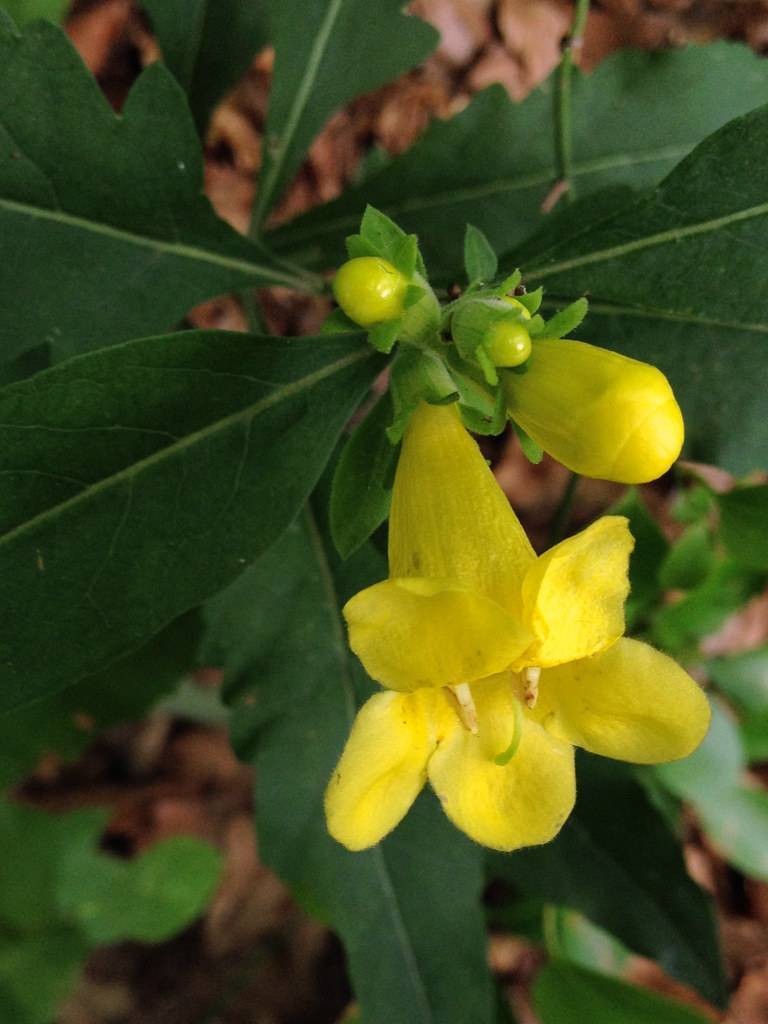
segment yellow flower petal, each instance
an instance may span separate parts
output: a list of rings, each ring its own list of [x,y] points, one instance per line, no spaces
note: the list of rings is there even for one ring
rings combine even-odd
[[[391,689],[405,691],[426,687],[453,685],[482,678],[508,668],[532,641],[531,635],[501,607],[489,598],[461,587],[452,581],[407,578],[388,580],[365,589],[349,600],[343,611],[349,626],[349,643],[371,677]]]
[[[543,448],[570,469],[588,476],[639,484],[656,478],[668,470],[680,453],[684,437],[683,417],[668,381],[657,368],[604,349],[572,340],[545,340],[534,344],[525,375],[503,374],[509,414]]]
[[[555,836],[569,815],[575,801],[575,782],[572,746],[547,732],[523,711],[521,740],[516,752],[507,765],[499,765],[493,760],[508,748],[514,736],[514,691],[510,676],[506,674],[472,687],[478,715],[478,732],[475,736],[459,724],[453,726],[429,761],[428,775],[446,813],[455,825],[476,841],[488,847],[505,851],[546,842]]]
[[[695,681],[670,658],[638,640],[622,639],[606,651],[593,657],[544,671],[540,686],[542,710],[551,709],[545,726],[557,735],[594,753],[636,763],[660,763],[685,757],[697,747],[707,732],[711,715],[708,701]]]
[[[619,516],[605,516],[580,533],[562,542],[542,555],[528,571],[523,584],[524,619],[540,642],[524,655],[526,663],[542,666],[555,665],[592,655],[614,643],[625,632],[624,605],[629,590],[628,562],[634,543],[626,518]]]
[[[436,744],[433,709],[436,697],[443,698],[431,690],[416,694],[379,693],[370,698],[358,713],[345,749],[326,791],[325,808],[328,830],[335,839],[351,850],[360,850],[375,844],[394,828],[405,815],[423,786],[426,778],[426,763]]]
[[[390,576],[411,577],[453,578],[511,608],[517,603],[522,576],[535,556],[526,535],[477,446],[463,426],[456,407],[421,405],[411,418],[402,447],[395,479],[389,533]]]

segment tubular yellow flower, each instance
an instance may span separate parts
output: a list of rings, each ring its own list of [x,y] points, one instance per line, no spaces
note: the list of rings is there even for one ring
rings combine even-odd
[[[573,471],[589,476],[627,483],[649,482],[668,470],[680,453],[684,437],[682,414],[666,377],[656,367],[580,341],[551,339],[535,342],[525,375],[504,374],[504,388],[509,414],[540,446]]]
[[[374,845],[401,820],[428,779],[452,822],[478,842],[501,851],[546,842],[555,836],[571,811],[575,797],[573,745],[615,758],[650,764],[687,756],[705,736],[710,706],[695,682],[670,659],[645,644],[623,638],[628,559],[633,543],[624,517],[606,517],[537,558],[504,495],[453,407],[420,405],[405,435],[394,487],[389,550],[390,578],[355,595],[344,608],[351,646],[373,678],[386,688],[363,705],[325,795],[329,832],[352,851]]]

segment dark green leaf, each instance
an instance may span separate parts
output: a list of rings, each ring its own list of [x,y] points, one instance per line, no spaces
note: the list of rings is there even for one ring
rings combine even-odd
[[[227,694],[232,706],[232,739],[240,755],[255,764],[258,775],[257,822],[263,859],[289,884],[302,904],[337,930],[345,944],[353,985],[366,1024],[490,1024],[494,1020],[492,987],[485,961],[486,934],[479,901],[482,884],[482,852],[449,825],[432,797],[421,798],[394,834],[377,848],[350,854],[327,835],[323,812],[323,792],[349,732],[356,705],[356,690],[369,694],[371,685],[347,650],[338,603],[385,574],[384,562],[365,547],[341,566],[310,517],[290,529],[279,543],[210,605],[211,638],[203,660],[216,662],[224,655]]]
[[[620,939],[633,951],[655,959],[673,976],[696,988],[712,1002],[723,1003],[724,987],[711,900],[688,876],[677,841],[629,769],[615,762],[581,756],[578,765],[579,791],[576,808],[557,839],[546,846],[517,852],[509,856],[490,855],[491,875],[505,880],[524,896],[538,895],[549,901],[576,909]]]
[[[705,579],[712,567],[715,555],[711,533],[705,523],[690,525],[670,548],[659,570],[659,582],[663,588],[689,590],[701,583]]]
[[[704,580],[676,603],[664,606],[653,617],[651,634],[655,643],[671,652],[684,653],[703,636],[717,629],[727,616],[740,609],[759,587],[761,582],[759,577],[728,560],[714,561]]]
[[[137,647],[173,619],[231,581],[249,561],[275,541],[301,507],[329,457],[344,424],[382,365],[358,334],[277,340],[223,332],[191,332],[162,338],[149,338],[75,359],[0,393],[0,565],[0,708],[8,710],[60,689]]]
[[[40,18],[44,18],[57,23],[61,22],[69,5],[69,0],[2,0],[0,7],[6,11],[13,18],[17,25],[22,26],[28,22]]]
[[[399,448],[392,444],[386,435],[386,428],[392,423],[393,411],[390,395],[386,392],[356,428],[343,450],[336,466],[331,493],[330,512],[330,527],[334,543],[342,558],[347,558],[363,544],[388,516],[391,499],[391,491]]]
[[[560,301],[590,293],[590,314],[581,336],[657,364],[668,374],[684,410],[687,426],[686,454],[702,461],[714,461],[738,473],[763,465],[768,437],[768,391],[762,384],[764,337],[768,332],[768,257],[761,246],[768,219],[768,207],[761,178],[753,173],[768,144],[768,106],[733,121],[702,143],[655,191],[592,228],[585,228],[538,258],[529,256],[527,279],[544,284]],[[739,301],[734,301],[734,285],[738,281]],[[515,254],[509,264],[520,262]]]
[[[731,556],[741,564],[756,570],[768,570],[768,484],[751,487],[743,487],[718,496],[721,515],[721,537]]]
[[[626,619],[629,627],[636,625],[659,598],[661,590],[658,578],[658,572],[668,550],[668,543],[655,519],[651,515],[636,488],[631,488],[610,510],[610,514],[623,515],[628,518],[630,531],[635,540],[635,546],[631,556],[629,573],[631,589],[625,608]]]
[[[557,960],[543,967],[534,984],[533,995],[534,1006],[542,1024],[640,1024],[706,1024],[708,1019],[689,1007],[669,1000],[655,993],[561,960]]]
[[[355,229],[366,203],[371,202],[395,219],[405,230],[417,233],[431,276],[445,284],[461,276],[463,227],[468,221],[482,230],[498,253],[517,245],[542,221],[541,206],[557,176],[551,130],[551,80],[520,105],[512,103],[499,85],[474,98],[466,110],[447,123],[436,122],[415,146],[339,198],[280,228],[273,237],[280,250],[313,266],[328,267],[337,264],[345,235]],[[768,98],[768,74],[758,58],[744,46],[720,43],[711,46],[652,53],[623,51],[602,62],[594,73],[576,80],[573,100],[574,182],[579,194],[622,183],[638,187],[655,183],[705,135]]]
[[[216,216],[202,192],[201,150],[182,91],[166,68],[158,64],[147,69],[132,88],[120,117],[116,116],[61,29],[39,21],[17,36],[0,11],[0,265],[4,269],[0,286],[0,358],[4,361],[46,342],[60,357],[172,327],[196,302],[248,284],[297,284],[296,275],[281,268],[265,250],[244,240]]]
[[[264,159],[254,211],[255,226],[260,226],[300,164],[312,140],[333,113],[354,98],[384,84],[422,61],[435,46],[438,36],[434,29],[415,17],[404,17],[400,0],[381,0],[373,5],[367,0],[283,0],[271,6],[272,34],[276,55],[265,134]]]
[[[187,94],[199,131],[203,133],[214,106],[245,72],[255,55],[268,41],[267,13],[265,4],[246,0],[141,0],[151,16],[153,26],[161,47],[163,58]]]
[[[198,615],[194,612],[181,617],[157,635],[142,649],[114,663],[96,675],[87,677],[65,691],[5,714],[1,721],[2,743],[0,747],[0,787],[5,787],[33,768],[43,755],[52,753],[66,759],[75,758],[102,730],[111,725],[140,718],[157,700],[168,692],[195,664],[194,654],[198,640],[199,626]]]
[[[464,240],[464,267],[467,278],[470,283],[479,282],[487,283],[493,280],[498,266],[498,260],[494,251],[483,232],[467,223]]]
[[[89,952],[88,943],[75,928],[63,926],[53,927],[41,933],[21,936],[0,936],[0,1002],[10,1024],[50,1024],[61,1002],[70,992]]]

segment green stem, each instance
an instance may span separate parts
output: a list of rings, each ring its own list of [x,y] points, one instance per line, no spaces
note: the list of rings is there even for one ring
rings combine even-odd
[[[578,63],[582,42],[582,38],[590,5],[589,0],[576,0],[573,19],[570,32],[565,42],[557,74],[554,98],[555,142],[555,152],[558,183],[566,187],[565,195],[567,199],[571,198],[571,178],[573,161],[571,105],[572,68]]]
[[[268,333],[255,293],[252,288],[241,291],[240,296],[248,327],[250,333],[266,336]]]
[[[571,515],[573,503],[577,487],[581,476],[575,472],[571,472],[553,517],[549,540],[550,546],[559,542],[565,534]]]

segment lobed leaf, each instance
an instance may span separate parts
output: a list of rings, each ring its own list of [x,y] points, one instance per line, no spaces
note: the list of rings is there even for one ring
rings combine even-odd
[[[148,68],[134,84],[120,116],[115,115],[64,33],[48,22],[35,22],[19,35],[0,10],[0,309],[0,362],[47,344],[59,358],[171,327],[197,302],[245,285],[310,286],[305,279],[280,265],[265,249],[242,238],[216,216],[202,192],[202,156],[185,97],[171,74],[159,63]]]

